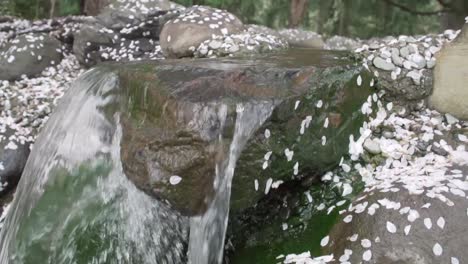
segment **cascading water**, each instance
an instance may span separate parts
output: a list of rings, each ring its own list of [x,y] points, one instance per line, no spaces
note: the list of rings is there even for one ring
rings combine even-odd
[[[21,263],[96,263],[173,263],[212,264],[221,262],[228,218],[231,183],[237,159],[252,133],[269,117],[275,105],[274,100],[237,103],[234,131],[227,151],[223,151],[222,145],[226,143],[222,136],[229,107],[228,103],[189,103],[199,112],[188,114],[192,120],[188,124],[198,130],[202,138],[214,139],[221,155],[217,155],[216,165],[212,173],[216,175],[213,183],[214,195],[208,203],[208,208],[202,215],[189,217],[181,215],[170,206],[149,196],[135,186],[124,173],[121,152],[123,129],[121,120],[128,110],[123,102],[130,100],[120,86],[118,75],[106,69],[96,69],[87,72],[77,81],[62,100],[37,140],[27,164],[10,211],[0,235],[1,243],[0,264]],[[178,113],[184,120],[184,109]]]
[[[25,263],[183,263],[186,256],[184,242],[187,238],[187,220],[163,204],[149,197],[136,188],[123,173],[120,158],[120,148],[121,128],[119,122],[119,115],[110,110],[118,104],[118,80],[115,74],[99,70],[92,70],[83,75],[74,85],[64,98],[43,130],[35,145],[18,188],[15,198],[1,234],[0,264]]]
[[[274,102],[257,102],[253,103],[238,104],[236,109],[237,115],[234,134],[227,158],[216,165],[216,175],[214,184],[215,192],[215,196],[204,215],[190,218],[189,264],[202,264],[221,263],[223,254],[225,236],[228,220],[232,178],[234,174],[235,166],[238,158],[244,146],[250,137],[269,116],[273,110]]]

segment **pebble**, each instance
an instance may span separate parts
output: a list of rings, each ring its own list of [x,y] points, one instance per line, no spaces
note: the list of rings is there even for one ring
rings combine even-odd
[[[371,154],[376,155],[381,153],[381,151],[380,144],[375,140],[373,140],[369,138],[365,140],[363,146],[365,150]]]
[[[444,116],[446,121],[449,125],[453,125],[459,122],[460,120],[455,117],[452,115],[448,113],[447,112]]]
[[[391,70],[395,69],[395,65],[392,63],[385,60],[380,57],[375,57],[373,61],[374,66],[382,70],[389,71],[393,71]]]

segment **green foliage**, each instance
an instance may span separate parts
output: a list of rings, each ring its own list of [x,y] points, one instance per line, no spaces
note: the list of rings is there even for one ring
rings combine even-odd
[[[309,0],[308,8],[301,27],[327,35],[341,35],[367,38],[380,36],[404,34],[408,35],[421,34],[440,31],[440,18],[436,16],[420,16],[404,11],[381,0]],[[228,10],[236,15],[246,23],[262,24],[274,28],[283,28],[287,27],[291,0],[176,0],[174,1],[187,6],[194,4],[207,5]],[[441,9],[437,0],[394,0],[399,3],[415,10],[428,12]]]
[[[413,12],[405,11],[394,5],[390,4],[388,0],[309,0],[301,26],[306,29],[318,32],[326,36],[340,35],[364,38],[403,34],[407,35],[424,34],[431,32],[440,32],[442,28],[441,24],[442,18],[437,15],[418,16]],[[290,11],[290,0],[172,0],[176,2],[188,6],[197,4],[206,5],[228,10],[236,15],[247,24],[260,24],[275,28],[287,28]],[[13,15],[31,19],[50,17],[51,0],[0,0],[0,15]],[[442,8],[438,0],[390,0],[393,2],[419,12],[433,12]],[[80,13],[80,0],[57,0],[54,16],[62,16]],[[448,17],[458,16],[457,20],[463,20],[464,16],[468,15],[468,4],[463,4],[465,0],[448,0],[443,2],[454,5]]]
[[[11,15],[21,17],[28,19],[50,18],[51,0],[0,0],[0,9],[0,16],[5,15]],[[80,13],[80,0],[56,0],[56,5],[55,9],[54,16],[59,16],[76,15]]]

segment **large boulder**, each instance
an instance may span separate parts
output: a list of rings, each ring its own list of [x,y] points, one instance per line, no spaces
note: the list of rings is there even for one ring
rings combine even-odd
[[[0,80],[17,80],[23,75],[29,77],[33,77],[41,73],[46,67],[59,64],[62,58],[61,43],[54,38],[46,34],[34,33],[21,35],[11,40],[0,49]]]
[[[170,263],[186,263],[188,246],[190,259],[194,259],[193,252],[206,254],[210,261],[193,263],[215,263],[222,251],[228,214],[232,179],[233,198],[238,211],[251,206],[267,192],[292,179],[314,178],[315,173],[336,166],[347,149],[350,134],[357,134],[368,111],[362,111],[362,105],[373,97],[369,72],[359,64],[347,59],[346,54],[312,50],[290,50],[286,53],[255,57],[255,64],[250,59],[200,60],[182,60],[120,64],[108,64],[86,72],[63,98],[36,141],[0,237],[2,245],[0,259],[14,259],[23,262],[60,262],[64,260],[80,263],[91,263],[99,260],[121,258],[125,262],[152,263],[155,259]],[[190,224],[190,239],[187,231]]]
[[[73,50],[80,63],[88,67],[92,66],[103,61],[129,61],[145,59],[153,59],[162,57],[161,49],[158,42],[160,33],[164,24],[178,13],[178,10],[182,10],[183,6],[165,0],[139,2],[141,1],[117,1],[106,6],[93,20],[83,24],[80,30],[74,34]]]
[[[172,58],[191,57],[200,44],[205,41],[211,39],[213,35],[225,35],[238,33],[244,30],[244,25],[236,16],[226,11],[204,6],[194,6],[187,9],[178,16],[168,21],[164,26],[161,32],[160,37],[161,48],[166,56]]]
[[[430,98],[430,105],[440,111],[450,113],[462,119],[468,119],[468,103],[466,99],[468,95],[468,90],[466,86],[468,79],[468,25],[465,25],[462,30],[461,34],[450,44],[443,48],[437,57],[437,64],[434,71],[434,85],[433,92]]]
[[[221,157],[226,156],[227,145],[233,134],[237,103],[259,102],[273,100],[275,104],[270,117],[261,126],[249,141],[240,156],[233,176],[231,207],[234,212],[238,212],[252,205],[270,189],[292,179],[307,178],[334,167],[348,150],[349,135],[357,133],[366,116],[361,111],[361,106],[368,98],[371,93],[369,73],[360,66],[345,60],[333,60],[328,52],[292,50],[274,57],[260,57],[255,65],[244,65],[244,61],[185,61],[184,65],[171,61],[139,67],[135,65],[120,67],[120,81],[123,87],[133,88],[129,93],[132,117],[122,119],[124,125],[122,149],[122,161],[127,175],[138,187],[151,195],[168,201],[180,211],[192,215],[204,212],[213,192],[214,166]],[[223,130],[216,114],[220,103],[227,105],[227,116]],[[179,176],[172,179],[181,179],[179,184],[171,185],[171,176]],[[220,132],[225,139],[219,144],[218,137]],[[199,123],[197,117],[210,123]],[[143,109],[144,101],[151,102]]]

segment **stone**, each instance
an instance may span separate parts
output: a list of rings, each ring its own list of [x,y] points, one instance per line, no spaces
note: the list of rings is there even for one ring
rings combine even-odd
[[[20,179],[27,160],[30,152],[29,143],[22,144],[16,140],[10,140],[9,138],[12,133],[7,131],[3,136],[4,136],[0,143],[0,196],[4,195],[10,191],[15,189]]]
[[[334,50],[344,50],[353,51],[362,46],[362,42],[358,39],[354,39],[341,36],[334,36],[327,39],[326,39],[324,47],[325,49]]]
[[[444,251],[443,257],[448,260],[450,256],[455,256],[461,260],[466,260],[468,256],[463,246],[467,241],[466,233],[462,219],[467,218],[466,199],[450,194],[443,194],[455,204],[450,206],[439,200],[427,198],[425,195],[409,194],[405,189],[398,192],[376,193],[372,194],[351,205],[355,206],[365,203],[369,205],[363,213],[353,214],[353,220],[350,224],[339,220],[330,233],[330,245],[324,248],[323,254],[333,254],[340,257],[346,249],[354,253],[349,256],[348,263],[360,263],[363,259],[363,254],[367,250],[358,242],[364,238],[372,241],[372,263],[400,263],[405,264],[416,263],[435,264],[441,261],[435,257],[432,249],[435,244],[441,244],[445,250],[449,250],[448,254]],[[446,223],[443,228],[438,227],[428,230],[423,223],[423,219],[431,219],[435,223],[442,215]],[[357,235],[358,241],[354,242],[348,238]],[[369,209],[371,205],[377,205],[373,210]],[[340,220],[344,218],[340,216]],[[365,224],[366,228],[362,228]]]
[[[221,47],[223,43],[222,43],[219,41],[214,40],[212,41],[211,41],[208,45],[210,49],[217,49]]]
[[[459,122],[460,120],[455,117],[452,115],[448,113],[447,112],[444,116],[446,121],[449,125],[453,125]]]
[[[423,69],[426,65],[426,61],[424,57],[419,54],[412,54],[409,56],[409,60],[411,60],[414,64],[417,69]]]
[[[160,34],[160,42],[162,50],[167,57],[175,58],[188,57],[193,57],[194,51],[190,47],[198,48],[202,42],[211,39],[213,35],[225,35],[238,33],[244,31],[244,25],[237,17],[232,14],[222,10],[204,6],[195,6],[185,10],[175,17],[171,19],[164,25]]]
[[[295,47],[310,48],[314,48],[319,49],[323,48],[325,44],[321,36],[315,32],[298,29],[284,29],[279,31],[279,34],[285,39],[286,39],[290,46]]]
[[[427,61],[427,65],[426,65],[428,69],[432,69],[434,68],[436,64],[436,60],[432,58],[431,59]]]
[[[384,131],[382,134],[382,136],[388,139],[391,139],[395,137],[394,132],[388,131]]]
[[[11,81],[20,79],[22,75],[29,77],[33,77],[39,74],[49,66],[59,64],[62,58],[61,43],[56,39],[46,34],[40,33],[31,33],[21,35],[11,40],[0,49],[0,80],[11,80]]]
[[[449,154],[445,149],[440,146],[438,146],[435,144],[433,144],[431,148],[431,151],[438,155],[443,156],[447,156]]]
[[[399,56],[400,54],[399,50],[396,48],[392,48],[391,51],[391,55],[392,61],[395,65],[399,66],[403,66],[403,58],[402,58]]]
[[[401,48],[400,51],[401,56],[406,59],[408,58],[410,54],[410,50],[409,50],[408,46],[405,46]]]
[[[468,119],[468,95],[468,89],[466,89],[466,85],[468,82],[468,65],[466,62],[468,59],[468,25],[465,24],[462,31],[454,41],[447,45],[436,55],[437,63],[434,69],[434,87],[433,92],[429,99],[429,105],[437,110],[441,112],[448,113],[458,118],[466,120]]]
[[[376,141],[372,139],[369,138],[365,140],[363,146],[365,150],[371,154],[376,155],[381,153],[381,151],[380,144]]]
[[[188,115],[179,122],[169,115],[156,119],[146,120],[143,114],[122,117],[123,128],[122,157],[124,170],[129,179],[140,189],[154,197],[166,200],[176,209],[186,215],[197,215],[203,213],[213,195],[214,170],[216,158],[226,155],[226,148],[219,146],[217,133],[222,133],[215,121],[204,125],[191,122],[195,115],[217,111],[207,108],[223,103],[227,105],[227,116],[222,138],[228,141],[233,134],[236,104],[242,102],[280,100],[274,107],[270,117],[261,124],[247,143],[238,160],[232,184],[231,213],[236,214],[248,208],[265,196],[265,186],[256,191],[253,184],[256,179],[263,187],[269,181],[271,188],[273,182],[290,181],[291,177],[285,168],[298,164],[296,177],[300,179],[309,175],[316,175],[315,171],[324,171],[337,165],[341,157],[348,152],[349,135],[358,131],[366,117],[362,114],[361,107],[373,90],[369,87],[370,75],[362,66],[353,64],[328,66],[334,64],[333,53],[322,51],[292,50],[275,53],[274,59],[269,56],[259,56],[255,65],[245,67],[242,60],[231,59],[217,62],[210,60],[193,60],[180,64],[175,61],[163,61],[152,64],[135,64],[118,66],[121,87],[132,89],[130,102],[138,103],[146,88],[146,100],[152,102],[149,116],[161,116],[160,111]],[[169,180],[175,174],[183,179],[178,185],[169,185]],[[361,72],[363,81],[361,86],[356,85],[356,78]],[[301,140],[301,148],[293,147],[299,136]],[[315,106],[320,97],[323,105],[319,110]],[[290,162],[286,159],[284,150],[288,148]],[[265,167],[265,154],[269,152],[268,161]],[[322,136],[327,138],[326,144],[322,145]],[[213,102],[203,108],[203,102]],[[296,101],[301,102],[294,112]],[[324,122],[328,118],[328,126],[324,128]],[[264,137],[268,129],[270,138]],[[288,133],[281,133],[286,126]],[[288,97],[292,90],[296,95]]]
[[[94,51],[98,51],[101,46],[114,46],[112,34],[106,33],[102,31],[103,27],[99,25],[95,24],[96,25],[83,25],[79,32],[75,34],[74,38],[75,40],[73,44],[73,51],[79,62],[83,65],[87,66],[91,66],[103,60],[98,56],[92,57],[87,55]]]
[[[380,44],[376,42],[374,42],[370,44],[369,47],[371,50],[378,50],[380,48]]]
[[[140,59],[154,59],[162,56],[158,42],[163,25],[170,19],[174,17],[183,7],[166,0],[148,1],[118,0],[103,8],[95,18],[83,24],[80,30],[74,34],[73,50],[80,63],[86,67],[90,67],[103,61],[130,61]]]
[[[388,62],[380,57],[378,56],[374,58],[373,63],[376,68],[387,71],[392,71],[394,68],[395,70],[395,65],[392,63]]]
[[[406,76],[412,79],[415,85],[420,85],[421,83],[422,74],[420,72],[416,70],[411,70],[413,71],[408,72]]]

